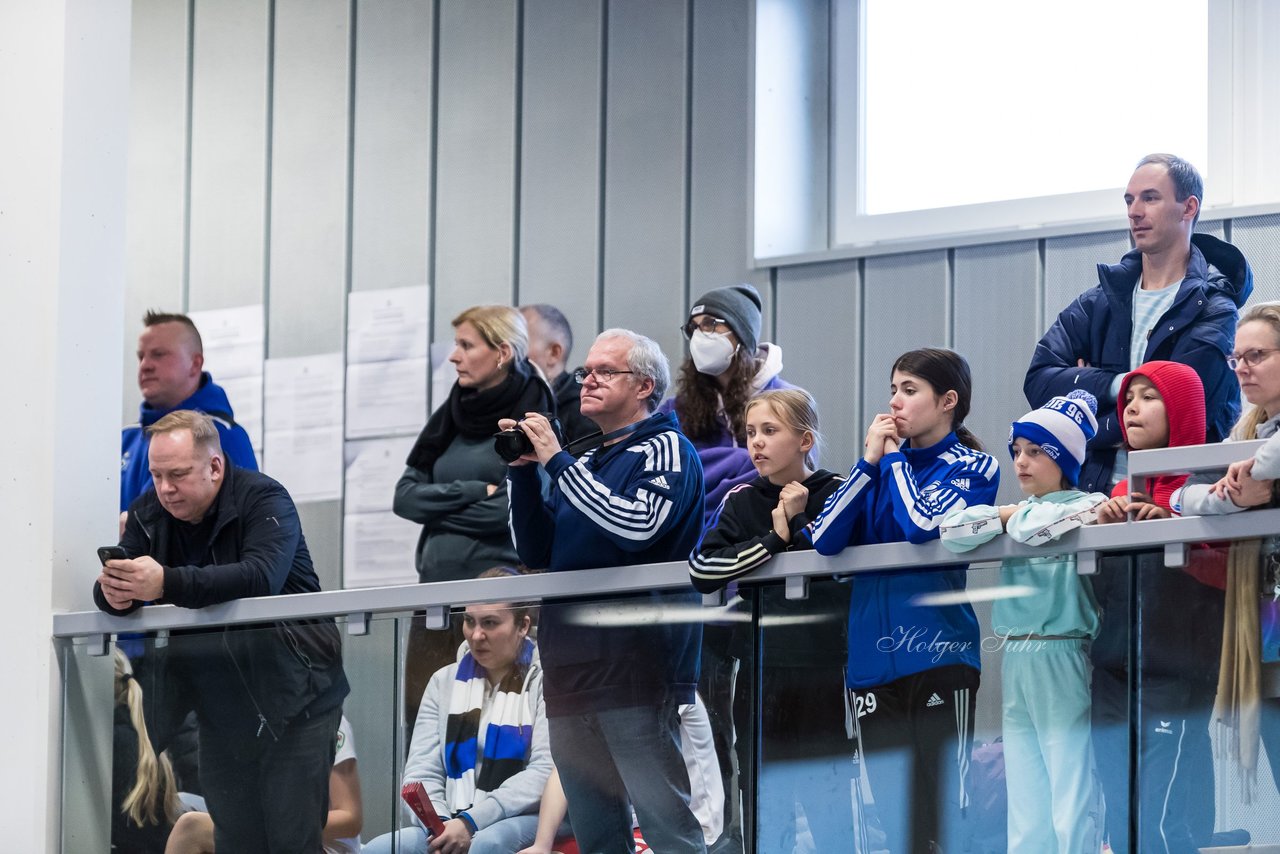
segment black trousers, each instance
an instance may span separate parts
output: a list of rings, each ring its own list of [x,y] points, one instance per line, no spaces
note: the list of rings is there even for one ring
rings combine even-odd
[[[961,820],[969,801],[966,786],[974,732],[973,719],[981,673],[966,665],[950,665],[907,676],[883,686],[849,691],[857,723],[855,744],[866,769],[875,805],[889,850],[895,854],[929,854],[934,842],[945,851],[959,850],[962,833]]]
[[[341,716],[341,707],[290,724],[275,742],[266,743],[253,758],[240,758],[209,726],[200,727],[200,764],[207,805],[215,826],[215,847],[220,852],[253,852],[257,854],[317,854],[322,851],[322,833],[329,809],[329,780],[336,749],[336,738]]]

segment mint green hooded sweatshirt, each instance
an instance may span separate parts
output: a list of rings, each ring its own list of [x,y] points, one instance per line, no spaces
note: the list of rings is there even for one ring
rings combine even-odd
[[[1006,559],[1001,566],[1001,584],[1021,588],[1022,595],[999,599],[993,604],[993,630],[1006,637],[1030,635],[1090,638],[1096,637],[1099,626],[1099,613],[1090,585],[1077,574],[1075,554],[1067,553],[1030,558]],[[1105,495],[1068,489],[1024,500],[1008,521],[1005,531],[1016,541],[1033,545],[1043,545],[1054,541],[1069,531],[1095,521],[1097,506],[1107,500]],[[944,520],[941,538],[946,547],[957,553],[966,552],[1002,533],[999,521],[999,508],[987,505],[976,505],[952,513]]]

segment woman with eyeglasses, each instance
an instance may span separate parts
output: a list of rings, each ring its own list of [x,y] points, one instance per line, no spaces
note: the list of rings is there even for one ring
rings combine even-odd
[[[1213,717],[1235,730],[1225,742],[1230,757],[1238,763],[1243,779],[1252,781],[1256,772],[1259,740],[1266,748],[1275,785],[1280,789],[1280,613],[1276,600],[1280,593],[1280,577],[1274,540],[1233,541],[1228,552],[1221,665]],[[1227,359],[1251,408],[1243,414],[1225,442],[1268,439],[1254,457],[1231,465],[1226,471],[1192,474],[1185,486],[1173,493],[1170,501],[1173,511],[1185,516],[1235,513],[1255,507],[1277,506],[1275,484],[1280,475],[1280,303],[1263,303],[1245,313],[1238,324],[1233,351]]]
[[[1280,303],[1263,303],[1246,312],[1238,324],[1233,353],[1225,359],[1239,381],[1241,392],[1252,408],[1244,413],[1225,442],[1270,439],[1251,459],[1232,464],[1226,472],[1209,472],[1193,475],[1182,490],[1173,493],[1174,510],[1184,515],[1205,515],[1233,513],[1272,502],[1271,481],[1280,477],[1280,357]]]
[[[539,371],[527,360],[528,336],[525,318],[511,306],[483,305],[469,308],[453,319],[455,346],[449,357],[458,375],[447,399],[433,412],[407,458],[407,467],[396,486],[393,507],[395,514],[422,525],[415,564],[421,583],[475,578],[490,567],[518,562],[508,527],[507,465],[493,447],[500,418],[522,418],[526,412],[555,413],[554,395]],[[430,674],[451,661],[462,638],[460,625],[452,631],[429,631],[416,620],[410,635],[406,677],[406,722],[415,721],[417,705]]]
[[[747,401],[763,391],[792,387],[781,379],[782,353],[778,345],[760,341],[762,301],[754,286],[745,283],[711,290],[694,302],[682,330],[689,343],[689,355],[681,366],[673,399],[664,402],[662,412],[676,411],[682,431],[692,442],[702,461],[707,495],[704,510],[704,522],[708,522],[730,489],[757,477],[747,448],[745,414]]]
[[[663,402],[660,410],[676,413],[681,429],[697,451],[704,470],[704,527],[710,524],[726,495],[736,486],[750,482],[758,476],[747,445],[746,410],[748,401],[761,392],[793,387],[781,379],[782,353],[778,345],[760,341],[762,300],[754,286],[746,283],[713,289],[694,301],[682,329],[690,350],[679,371],[674,397]],[[726,837],[741,841],[740,801],[736,789],[737,765],[747,758],[734,752],[744,751],[749,739],[735,738],[732,717],[746,718],[745,708],[734,709],[734,680],[740,660],[749,654],[750,640],[741,624],[704,625],[700,691],[707,704],[726,788]]]

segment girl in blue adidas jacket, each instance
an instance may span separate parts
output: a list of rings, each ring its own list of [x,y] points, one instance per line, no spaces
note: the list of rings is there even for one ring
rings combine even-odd
[[[863,573],[854,576],[849,617],[846,680],[858,757],[865,757],[869,781],[891,851],[928,852],[932,845],[954,848],[955,821],[948,819],[968,804],[964,784],[972,740],[975,697],[979,683],[980,641],[977,620],[969,603],[933,604],[919,598],[964,591],[967,567],[922,566],[918,570]],[[936,539],[945,514],[971,504],[993,504],[998,487],[1000,467],[962,423],[970,410],[972,382],[968,363],[954,351],[929,347],[901,355],[892,367],[889,412],[876,415],[867,431],[863,456],[814,522],[811,538],[818,552],[833,556],[848,546],[895,542],[923,543]]]

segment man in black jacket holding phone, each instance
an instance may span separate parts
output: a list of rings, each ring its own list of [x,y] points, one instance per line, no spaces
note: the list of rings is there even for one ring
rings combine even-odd
[[[199,726],[202,787],[215,825],[218,851],[289,852],[319,850],[328,797],[328,783],[342,703],[349,689],[342,666],[340,637],[331,618],[228,627],[175,635],[165,648],[147,653],[164,658],[144,687],[154,739],[159,749],[188,710],[195,710]],[[96,604],[106,612],[125,616],[149,601],[196,608],[240,598],[308,592],[320,590],[293,501],[281,485],[263,474],[231,466],[223,455],[217,429],[208,415],[181,409],[151,425],[149,467],[156,487],[133,501],[120,545],[129,558],[107,560],[93,590]]]

